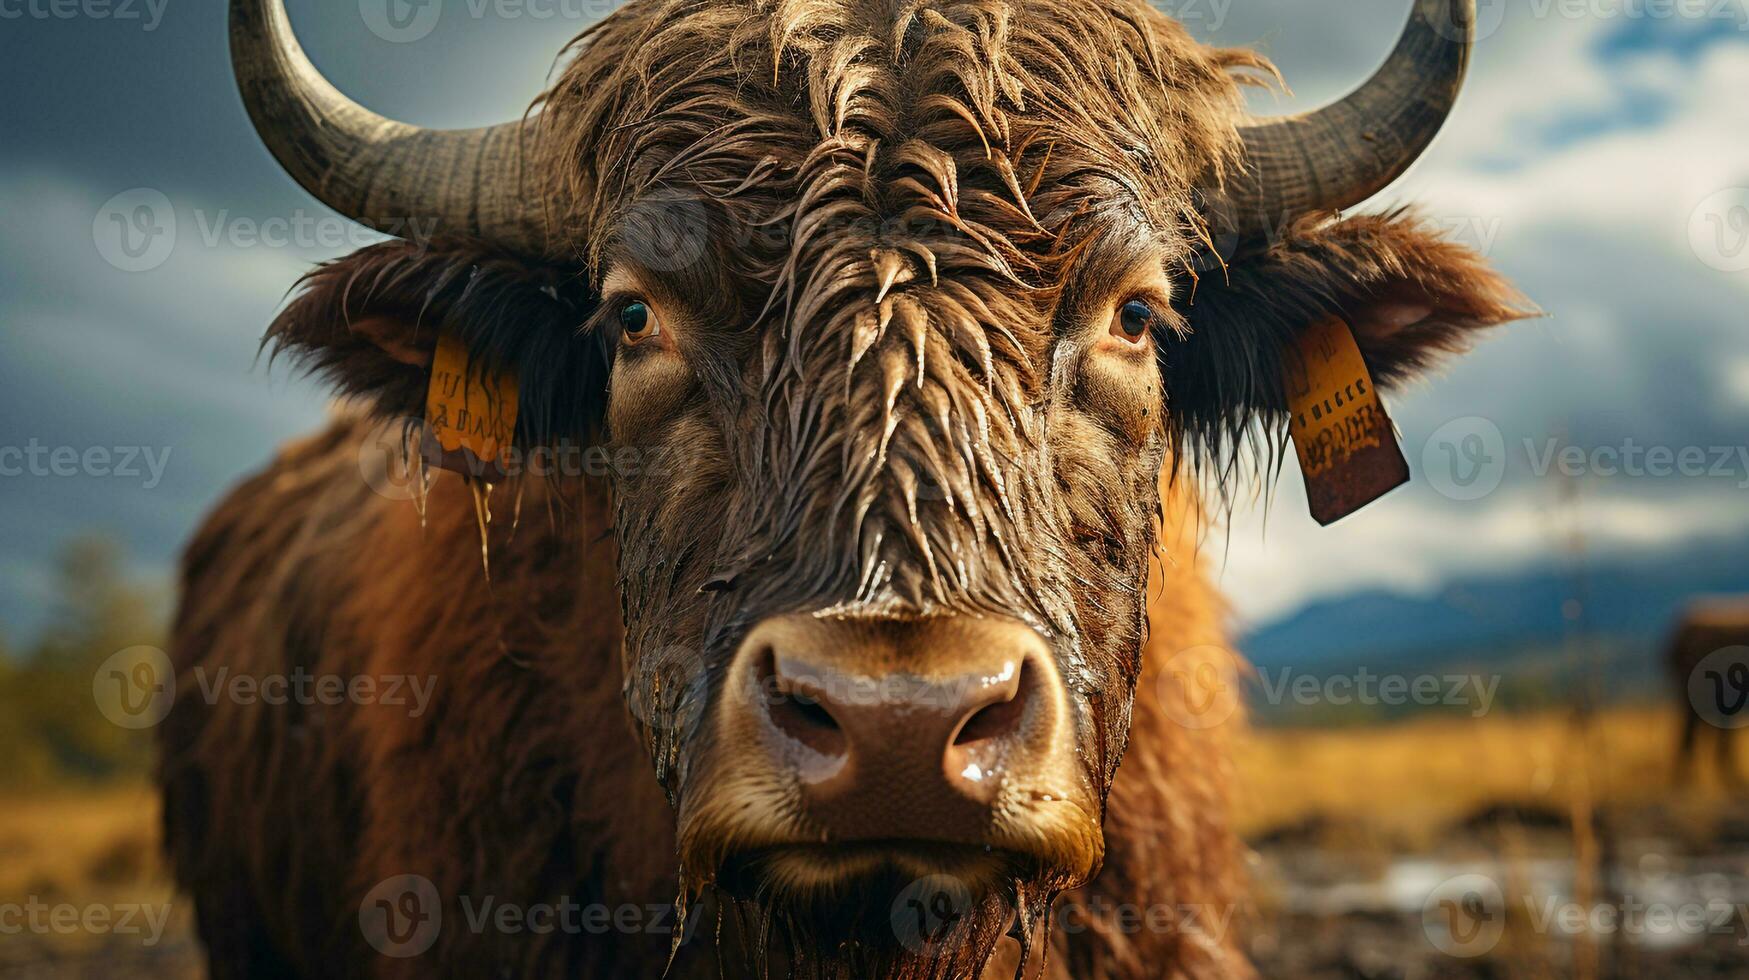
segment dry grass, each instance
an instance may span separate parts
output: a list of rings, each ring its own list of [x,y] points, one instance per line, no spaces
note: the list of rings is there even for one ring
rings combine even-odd
[[[1320,817],[1364,822],[1409,839],[1492,804],[1505,802],[1568,811],[1586,775],[1599,805],[1669,803],[1677,718],[1672,711],[1653,708],[1616,708],[1599,715],[1588,736],[1563,712],[1521,716],[1496,714],[1480,720],[1429,718],[1391,726],[1327,730],[1256,730],[1239,741],[1237,763],[1242,782],[1237,817],[1247,835]],[[87,897],[96,889],[169,894],[157,849],[158,800],[149,786],[140,784],[102,790],[67,790],[0,799],[0,901],[31,895]],[[1684,793],[1684,800],[1705,805],[1725,799],[1715,784]]]
[[[146,929],[143,909],[170,917],[166,943],[188,933],[189,910],[177,900],[159,854],[157,797],[147,786],[142,784],[101,790],[71,789],[0,798],[0,903],[25,908],[31,906],[72,907],[82,915],[97,909],[117,923],[125,913],[131,928]],[[105,962],[117,962],[114,950],[118,948],[137,956],[160,951],[142,949],[142,933],[124,935],[65,928],[37,929],[34,924],[0,954],[0,976],[14,970],[26,975],[57,976],[67,959],[101,954]]]
[[[1321,817],[1366,823],[1410,842],[1420,842],[1450,822],[1497,803],[1529,805],[1566,814],[1576,805],[1629,806],[1671,803],[1678,718],[1673,710],[1622,706],[1600,713],[1591,725],[1581,727],[1567,711],[1520,716],[1497,713],[1481,719],[1427,718],[1384,727],[1328,730],[1259,730],[1246,734],[1238,749],[1237,765],[1242,783],[1237,812],[1242,830],[1248,835]],[[1679,803],[1708,810],[1727,799],[1714,781],[1682,791]]]
[[[42,899],[91,901],[94,892],[124,890],[136,895],[153,892],[161,898],[169,893],[158,856],[158,799],[145,784],[104,790],[66,790],[0,799],[0,901],[35,896]]]
[[[1428,718],[1375,728],[1253,731],[1237,748],[1242,785],[1239,816],[1242,831],[1251,836],[1274,829],[1319,826],[1322,840],[1334,825],[1338,844],[1359,844],[1347,859],[1385,866],[1398,854],[1436,847],[1453,823],[1486,808],[1503,804],[1559,814],[1580,814],[1592,808],[1649,809],[1701,824],[1731,805],[1716,781],[1674,793],[1670,770],[1677,722],[1673,711],[1616,707],[1582,728],[1568,712],[1519,716],[1497,713],[1481,720]],[[16,969],[33,976],[72,976],[99,961],[113,978],[192,976],[198,962],[187,903],[173,894],[158,851],[158,803],[144,783],[116,788],[0,796],[0,903],[35,901],[81,905],[169,904],[173,918],[163,946],[151,950],[101,935],[47,936],[0,951],[0,976]],[[1389,934],[1418,956],[1428,951],[1416,933],[1408,938]],[[1276,936],[1283,951],[1312,942],[1307,936]],[[1517,971],[1513,976],[1574,975],[1569,966],[1545,974]],[[1498,844],[1507,858],[1517,849],[1509,837]]]

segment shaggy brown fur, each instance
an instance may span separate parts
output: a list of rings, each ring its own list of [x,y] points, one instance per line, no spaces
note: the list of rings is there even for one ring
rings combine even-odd
[[[1716,755],[1715,764],[1721,779],[1731,784],[1741,784],[1746,780],[1733,749],[1743,741],[1742,729],[1749,728],[1749,597],[1697,601],[1686,609],[1674,627],[1666,651],[1666,667],[1674,688],[1683,724],[1676,762],[1678,772],[1696,773],[1703,762],[1699,755],[1703,733],[1710,735]]]
[[[569,186],[576,205],[553,219],[577,246],[574,266],[528,268],[476,242],[387,243],[314,272],[268,339],[331,377],[378,421],[416,413],[435,332],[459,334],[485,368],[515,370],[524,392],[518,447],[531,455],[605,439],[617,462],[605,482],[551,466],[494,493],[486,581],[474,500],[459,478],[440,475],[423,508],[370,493],[373,421],[351,413],[229,497],[188,550],[175,651],[182,696],[163,732],[167,830],[181,883],[196,896],[215,975],[657,976],[671,953],[667,931],[539,932],[478,925],[481,905],[591,904],[642,909],[678,901],[702,931],[680,945],[671,975],[994,976],[1020,968],[1079,978],[1240,977],[1238,846],[1226,822],[1226,727],[1173,709],[1170,672],[1183,655],[1200,657],[1231,683],[1220,610],[1195,553],[1202,516],[1183,467],[1224,475],[1244,433],[1274,447],[1294,331],[1332,311],[1349,318],[1382,381],[1400,379],[1471,330],[1518,316],[1514,293],[1471,255],[1396,215],[1339,221],[1308,215],[1282,243],[1211,273],[1195,192],[1235,166],[1240,81],[1269,71],[1254,54],[1206,48],[1143,3],[636,0],[590,30],[544,103],[537,165]],[[867,894],[828,912],[786,893],[742,893],[714,879],[733,800],[713,791],[713,775],[735,751],[699,722],[741,637],[763,617],[841,604],[896,614],[991,613],[1023,619],[1047,639],[1069,690],[1090,837],[1103,830],[1104,868],[1088,882],[1040,857],[979,903],[953,941],[923,952],[902,948],[885,924],[894,896]],[[202,679],[223,668],[241,675],[417,676],[437,683],[428,713],[379,703],[273,709],[199,697]],[[431,950],[410,960],[377,955],[359,929],[360,906],[378,883],[413,873],[430,880],[444,917]],[[1172,280],[1153,335],[1163,372],[1137,384],[1102,371],[1087,342],[1139,277]],[[596,296],[611,268],[675,311],[678,360],[618,344],[615,295]],[[1056,897],[1058,929],[1029,930]]]

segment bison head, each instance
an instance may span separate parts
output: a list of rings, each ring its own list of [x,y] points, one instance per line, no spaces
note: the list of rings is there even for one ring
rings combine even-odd
[[[1157,534],[1162,469],[1223,477],[1249,433],[1277,447],[1296,333],[1331,313],[1347,318],[1380,381],[1395,382],[1471,329],[1514,317],[1512,292],[1468,254],[1401,215],[1337,219],[1400,174],[1428,144],[1453,103],[1467,59],[1472,0],[1419,0],[1396,52],[1372,81],[1332,107],[1284,120],[1247,120],[1239,85],[1271,75],[1257,55],[1205,47],[1140,0],[721,0],[635,0],[583,34],[565,71],[526,120],[478,131],[430,132],[379,118],[328,86],[298,49],[278,0],[233,0],[233,43],[244,97],[263,139],[298,180],[339,211],[392,232],[398,218],[439,221],[439,239],[379,246],[332,316],[288,315],[274,328],[391,416],[416,413],[438,327],[521,379],[524,445],[605,440],[610,447],[627,699],[678,818],[681,874],[778,914],[869,974],[899,963],[963,976],[1014,920],[1101,868],[1104,805],[1126,745],[1147,619],[1145,582]],[[941,871],[964,885],[964,941],[923,952],[893,938],[890,889]]]

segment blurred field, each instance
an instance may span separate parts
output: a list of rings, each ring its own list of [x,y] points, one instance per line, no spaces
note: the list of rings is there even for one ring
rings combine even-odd
[[[1519,716],[1497,713],[1481,721],[1433,716],[1387,727],[1316,730],[1261,729],[1248,733],[1238,748],[1236,762],[1241,782],[1237,813],[1243,831],[1248,837],[1319,818],[1332,821],[1353,820],[1412,845],[1428,845],[1448,823],[1504,803],[1566,813],[1576,806],[1635,807],[1657,804],[1702,822],[1733,801],[1724,788],[1710,775],[1672,794],[1672,775],[1678,724],[1676,712],[1662,707],[1615,707],[1583,725],[1570,712],[1555,711]]]
[[[23,931],[0,937],[0,975],[38,977],[170,977],[191,975],[195,960],[189,909],[174,896],[159,855],[156,796],[140,783],[104,789],[63,789],[0,797],[0,903],[21,908]]]
[[[1511,895],[1544,889],[1587,904],[1620,900],[1612,888],[1638,890],[1707,875],[1749,891],[1749,812],[1713,779],[1690,788],[1673,783],[1670,771],[1676,719],[1671,711],[1617,707],[1582,726],[1566,711],[1522,716],[1497,714],[1479,721],[1431,718],[1382,727],[1329,730],[1260,730],[1246,735],[1239,752],[1241,826],[1257,852],[1251,946],[1265,977],[1717,977],[1749,975],[1749,931],[1708,935],[1686,943],[1620,943],[1608,935],[1555,935],[1516,912],[1499,947],[1474,957],[1444,955],[1428,938],[1421,907],[1426,893],[1446,877],[1480,869]],[[156,799],[142,781],[109,787],[0,794],[0,903],[30,901],[88,906],[169,905],[169,927],[159,943],[113,934],[16,935],[0,938],[0,974],[38,977],[192,976],[198,961],[187,905],[171,893],[158,852]]]
[[[1568,710],[1479,720],[1427,717],[1387,727],[1252,731],[1239,749],[1241,827],[1255,850],[1251,951],[1264,975],[1304,978],[1437,977],[1717,978],[1749,976],[1749,811],[1714,772],[1689,781],[1673,774],[1678,718],[1673,709],[1619,706],[1586,718]]]

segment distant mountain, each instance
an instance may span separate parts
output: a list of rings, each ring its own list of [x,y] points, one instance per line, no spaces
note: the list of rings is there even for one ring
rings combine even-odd
[[[1456,579],[1433,595],[1414,595],[1377,590],[1313,604],[1252,631],[1239,646],[1255,665],[1323,671],[1358,665],[1432,665],[1459,660],[1486,662],[1559,648],[1566,634],[1563,607],[1581,589],[1585,595],[1583,623],[1589,634],[1614,646],[1655,645],[1686,600],[1697,593],[1749,592],[1749,536],[1690,545],[1668,552],[1620,556],[1593,555],[1578,576],[1567,563],[1555,562],[1502,575]]]

